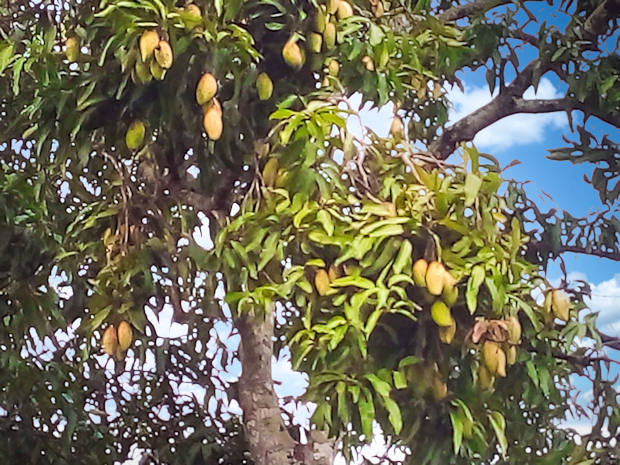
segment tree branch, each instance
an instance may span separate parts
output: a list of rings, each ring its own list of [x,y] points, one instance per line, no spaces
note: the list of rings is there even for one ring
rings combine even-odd
[[[496,7],[507,4],[512,3],[512,0],[475,0],[475,1],[461,5],[455,6],[446,10],[436,17],[442,21],[453,21],[474,15],[479,15]]]
[[[620,338],[614,337],[606,334],[600,331],[598,331],[599,335],[604,346],[608,347],[612,349],[620,351]]]
[[[332,442],[320,434],[311,434],[307,444],[301,444],[294,440],[284,426],[278,401],[273,385],[271,362],[273,353],[274,316],[273,312],[264,316],[259,314],[255,316],[246,315],[236,318],[235,323],[241,336],[241,345],[239,350],[242,372],[239,381],[239,402],[243,412],[243,420],[251,454],[256,465],[331,465],[335,450]]]
[[[562,245],[559,251],[561,254],[566,252],[594,256],[610,259],[616,261],[620,261],[620,253],[617,252],[605,251],[599,249],[589,250],[583,247],[567,245]]]

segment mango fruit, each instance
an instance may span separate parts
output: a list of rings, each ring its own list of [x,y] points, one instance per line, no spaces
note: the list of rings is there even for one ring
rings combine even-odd
[[[335,47],[336,43],[336,39],[337,35],[336,26],[334,23],[330,22],[325,25],[325,28],[323,34],[323,41],[326,50],[331,50]]]
[[[118,342],[116,329],[111,324],[104,332],[102,338],[102,347],[105,353],[113,357],[116,354],[118,346]]]
[[[428,265],[425,259],[421,258],[414,263],[413,268],[413,278],[416,285],[422,287],[426,288],[426,276]]]
[[[151,75],[157,80],[163,80],[164,76],[165,76],[166,70],[161,67],[158,63],[158,62],[154,60],[150,62],[149,69]]]
[[[436,324],[441,327],[449,327],[454,325],[454,320],[451,315],[450,309],[448,307],[444,302],[440,301],[435,301],[431,307],[431,317]]]
[[[482,348],[483,354],[483,362],[490,374],[505,377],[506,375],[506,355],[499,344],[493,341],[485,341]]]
[[[338,76],[340,69],[340,65],[338,61],[334,59],[331,59],[328,64],[328,67],[327,67],[329,75],[334,77]]]
[[[522,329],[519,320],[517,316],[513,315],[508,318],[506,322],[508,329],[508,342],[512,344],[519,344],[521,339]]]
[[[319,295],[322,296],[326,295],[329,291],[331,289],[329,276],[327,271],[323,269],[320,269],[316,272],[314,282],[315,280],[315,286]]]
[[[428,266],[425,277],[427,287],[429,292],[433,295],[440,296],[443,290],[445,278],[445,269],[442,264],[436,261],[431,261]]]
[[[146,129],[144,123],[140,120],[134,120],[130,125],[127,131],[125,136],[125,140],[127,147],[131,150],[135,150],[141,147],[143,143],[145,136]]]
[[[193,3],[189,4],[185,6],[185,11],[188,13],[192,14],[193,16],[200,17],[202,16],[202,12],[199,6]]]
[[[139,41],[139,48],[141,57],[143,62],[147,62],[148,59],[152,57],[155,51],[159,44],[160,40],[158,32],[155,30],[146,30],[141,34]]]
[[[133,338],[133,333],[131,325],[126,321],[122,321],[118,326],[117,330],[118,342],[120,349],[123,351],[127,350],[130,346],[132,342]]]
[[[276,179],[279,166],[278,158],[270,158],[266,163],[263,169],[262,177],[264,185],[268,187],[273,187]]]
[[[321,52],[323,39],[321,34],[319,33],[314,32],[310,34],[309,39],[310,50],[314,53],[318,53],[317,54]]]
[[[217,93],[218,87],[217,81],[213,74],[209,73],[204,73],[198,82],[196,89],[196,100],[199,105],[203,105],[210,101]]]
[[[517,357],[517,347],[513,345],[511,345],[506,352],[506,363],[510,366],[516,363]]]
[[[439,333],[439,337],[442,342],[446,344],[450,344],[453,340],[456,333],[457,326],[455,321],[453,320],[451,326],[440,326],[438,329]]]
[[[75,62],[79,58],[80,52],[80,45],[78,37],[70,37],[66,40],[65,47],[65,54],[67,59],[70,63]]]
[[[375,70],[374,62],[372,58],[370,56],[366,55],[361,60],[367,70],[372,72],[373,71]]]
[[[173,62],[173,52],[170,44],[166,41],[161,40],[158,45],[154,52],[155,59],[160,66],[164,69],[168,69],[172,66]]]
[[[297,38],[290,38],[284,45],[282,49],[282,56],[286,64],[293,68],[297,70],[303,66],[304,62],[304,57],[301,49],[297,43]]]
[[[267,73],[263,72],[257,76],[256,82],[256,86],[259,99],[263,101],[270,99],[273,93],[273,83],[271,79]]]
[[[485,365],[481,363],[479,366],[477,374],[478,376],[478,385],[481,389],[486,390],[491,389],[494,383],[495,378],[488,370]]]
[[[216,141],[221,137],[223,130],[222,109],[217,99],[213,98],[210,104],[206,107],[203,118],[203,126],[208,137],[212,140]]]
[[[405,129],[404,124],[401,117],[397,115],[394,115],[392,122],[390,126],[389,133],[395,140],[400,140],[404,139],[405,135]]]
[[[336,14],[338,19],[341,20],[351,17],[354,14],[353,9],[351,4],[345,0],[340,0],[339,4],[338,5]]]
[[[317,11],[313,19],[313,28],[316,33],[322,34],[324,30],[328,19],[326,11],[322,5]]]
[[[571,302],[569,297],[563,290],[556,289],[551,292],[551,308],[554,316],[559,319],[564,321],[568,321],[570,317]]]

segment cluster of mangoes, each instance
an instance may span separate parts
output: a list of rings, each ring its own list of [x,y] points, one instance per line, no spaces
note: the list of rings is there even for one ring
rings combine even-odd
[[[111,325],[107,327],[102,336],[102,347],[105,353],[118,359],[121,360],[127,350],[131,345],[133,338],[133,331],[131,325],[126,321],[121,321],[117,326]]]

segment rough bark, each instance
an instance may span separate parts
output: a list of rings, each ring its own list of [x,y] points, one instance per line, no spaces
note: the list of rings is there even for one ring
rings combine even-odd
[[[284,426],[278,401],[273,385],[271,365],[273,350],[273,315],[268,315],[264,318],[260,316],[245,316],[237,318],[236,324],[241,336],[240,358],[242,366],[242,372],[239,382],[239,400],[243,413],[243,419],[246,435],[253,460],[256,465],[332,465],[335,452],[333,443],[320,434],[313,433],[306,444],[299,443],[290,435]]]

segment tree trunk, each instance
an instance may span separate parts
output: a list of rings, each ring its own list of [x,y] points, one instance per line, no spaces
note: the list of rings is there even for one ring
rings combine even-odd
[[[256,465],[332,465],[334,456],[334,444],[319,434],[312,434],[307,444],[302,444],[293,439],[284,426],[277,396],[274,390],[271,369],[273,346],[274,315],[272,313],[264,317],[243,316],[236,319],[236,324],[241,336],[240,356],[242,371],[239,382],[239,400],[243,413],[243,421],[251,455]]]

